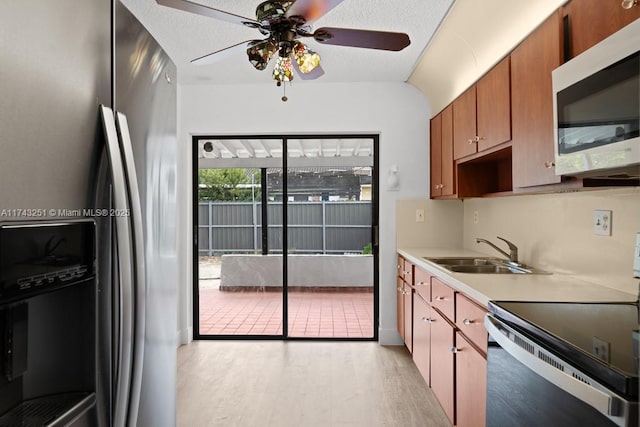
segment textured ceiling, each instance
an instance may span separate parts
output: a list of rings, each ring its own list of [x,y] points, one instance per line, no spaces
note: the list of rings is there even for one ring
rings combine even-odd
[[[454,0],[345,0],[324,16],[312,23],[313,29],[325,26],[403,32],[409,35],[412,44],[400,52],[394,52],[326,45],[321,45],[310,39],[305,39],[305,43],[320,54],[325,75],[314,81],[305,81],[304,85],[319,82],[403,82],[408,79],[426,46]],[[230,56],[212,64],[198,66],[190,64],[190,60],[247,40],[264,38],[258,31],[238,25],[173,9],[158,5],[155,0],[121,0],[152,34],[179,68],[179,82],[185,83],[238,84],[271,82],[272,63],[265,71],[257,71],[249,63],[245,54]],[[255,8],[262,0],[192,0],[198,3],[250,18],[255,18]],[[298,77],[293,83],[302,81]]]

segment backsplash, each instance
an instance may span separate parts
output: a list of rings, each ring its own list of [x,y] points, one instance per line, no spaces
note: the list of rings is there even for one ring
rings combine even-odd
[[[636,234],[640,229],[640,187],[618,189],[537,195],[515,196],[499,198],[468,199],[464,201],[463,247],[492,255],[498,254],[491,247],[475,243],[476,237],[486,238],[501,247],[505,246],[495,236],[503,237],[518,245],[520,260],[536,267],[556,272],[575,275],[587,281],[636,294],[640,280],[633,278],[633,262]],[[611,236],[598,235],[594,233],[594,210],[611,210]]]
[[[397,247],[461,247],[494,256],[501,255],[487,245],[476,244],[475,238],[479,237],[489,240],[506,251],[506,245],[495,237],[503,237],[518,245],[520,261],[551,272],[575,275],[583,280],[637,295],[640,279],[633,278],[633,267],[636,233],[640,231],[640,187],[563,193],[455,200],[401,200],[397,202]],[[595,210],[611,210],[611,236],[595,235],[593,222]],[[416,222],[416,209],[424,209],[424,222]]]

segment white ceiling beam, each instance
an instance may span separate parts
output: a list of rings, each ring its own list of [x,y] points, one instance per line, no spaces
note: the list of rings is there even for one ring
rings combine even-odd
[[[373,167],[373,156],[366,156],[355,157],[351,156],[349,157],[321,157],[309,158],[303,157],[286,159],[289,168],[302,167]],[[203,169],[214,168],[282,168],[282,158],[268,158],[264,159],[248,158],[219,158],[215,159],[205,158],[200,158],[198,162],[198,167]]]

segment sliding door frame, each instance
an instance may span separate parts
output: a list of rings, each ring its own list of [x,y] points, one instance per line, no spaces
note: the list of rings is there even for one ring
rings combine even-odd
[[[316,134],[226,135],[204,134],[192,136],[192,240],[193,255],[192,304],[193,340],[281,340],[344,341],[378,341],[379,319],[379,144],[380,137],[378,133],[363,133],[341,134]],[[288,158],[288,149],[287,142],[291,139],[369,139],[373,141],[372,196],[372,218],[371,235],[373,263],[373,337],[288,337],[288,273],[287,264],[288,230],[288,184],[287,180]],[[282,335],[210,335],[200,334],[199,315],[199,248],[198,244],[199,226],[199,197],[198,190],[199,176],[198,141],[211,139],[222,140],[255,139],[282,140],[282,148],[283,192],[282,203],[283,233],[282,237],[283,257],[283,272],[282,295],[283,300],[282,321]],[[263,217],[261,222],[263,231],[262,236],[262,247],[265,247],[264,238],[268,223],[268,219]],[[261,187],[263,190],[266,179],[266,173],[261,173]],[[261,204],[263,213],[266,211],[264,202],[267,198],[263,195]]]

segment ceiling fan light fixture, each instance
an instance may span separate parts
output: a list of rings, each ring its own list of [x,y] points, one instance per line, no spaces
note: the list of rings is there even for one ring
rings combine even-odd
[[[288,9],[295,1],[285,0],[270,0],[262,3],[257,6],[256,11],[256,16],[258,21],[262,22],[266,21],[270,21],[273,19],[277,19],[285,14]]]
[[[264,70],[273,56],[278,50],[278,46],[273,41],[268,40],[261,43],[251,46],[247,49],[247,53],[250,63],[258,70]]]
[[[314,51],[310,49],[304,44],[300,42],[294,42],[293,54],[299,69],[303,73],[307,74],[316,68],[320,63],[321,58],[319,54]]]
[[[278,56],[276,64],[273,73],[271,77],[279,83],[286,82],[290,82],[293,78],[293,65],[290,57],[284,57]]]

